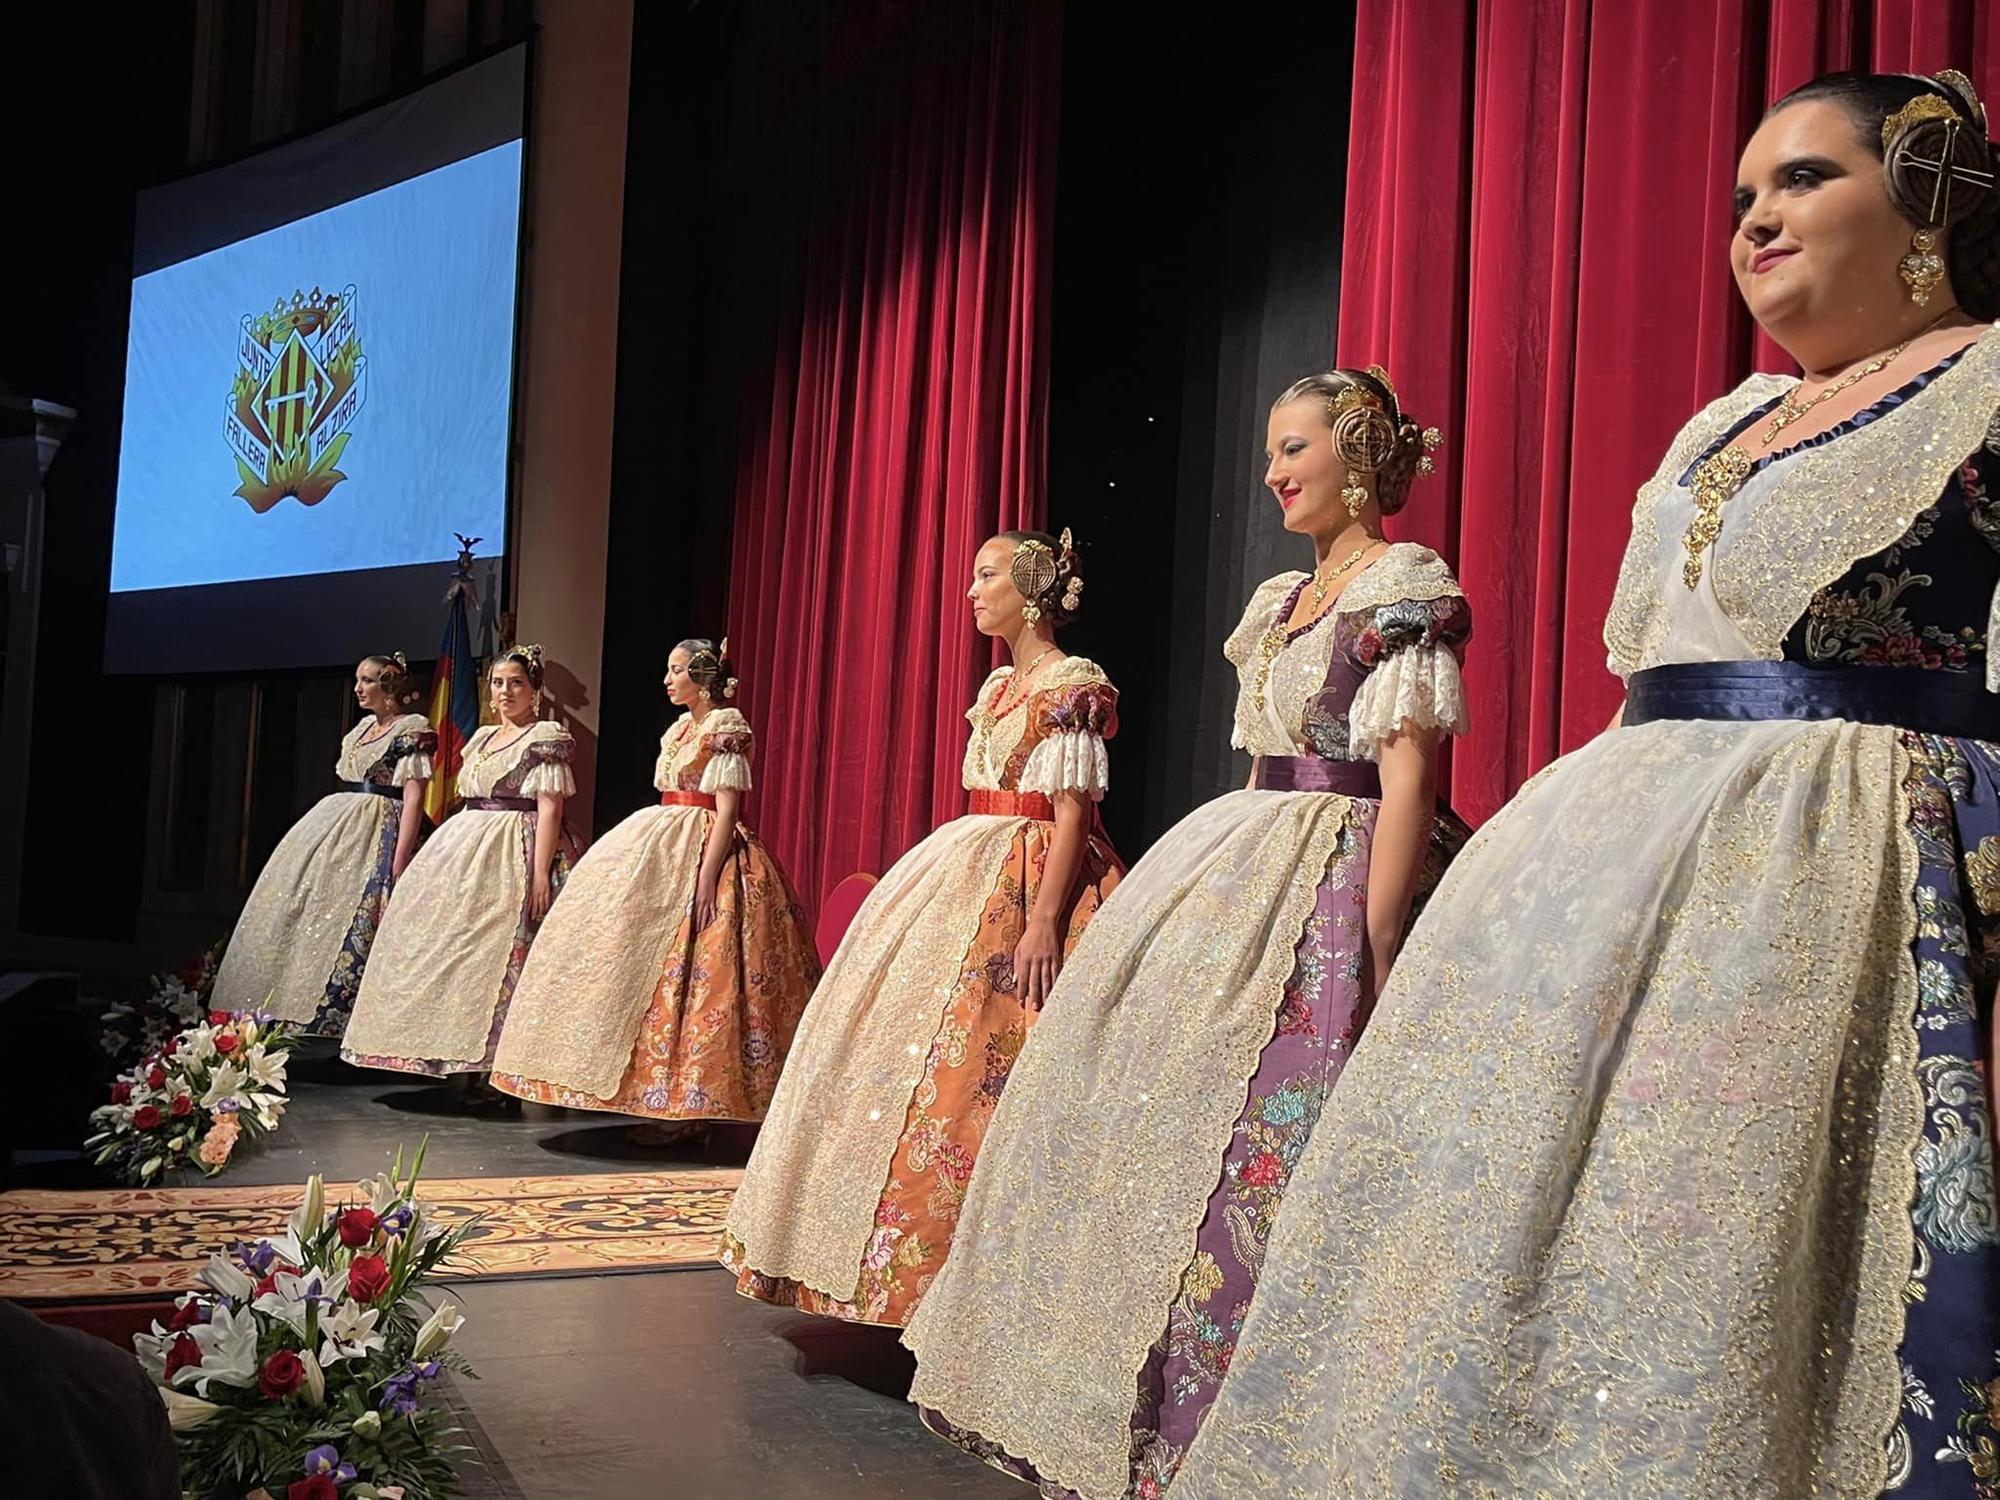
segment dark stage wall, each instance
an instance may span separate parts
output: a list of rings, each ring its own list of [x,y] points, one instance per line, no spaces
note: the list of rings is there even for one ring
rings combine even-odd
[[[1048,521],[1074,527],[1085,548],[1089,606],[1065,645],[1099,660],[1124,692],[1105,822],[1129,859],[1196,803],[1241,781],[1248,763],[1227,748],[1235,680],[1219,649],[1255,582],[1282,568],[1309,565],[1309,546],[1285,534],[1260,480],[1265,407],[1286,382],[1331,360],[1337,300],[1352,24],[1343,6],[1278,48],[1252,15],[1164,36],[1097,7],[1068,5],[1063,21],[1053,260],[1049,291]],[[764,199],[787,165],[757,156],[757,144],[819,129],[838,94],[768,87],[797,68],[770,10],[703,6],[688,15],[641,7],[635,34],[597,826],[647,801],[656,740],[666,712],[657,681],[667,647],[689,631],[720,629],[726,598],[739,392],[756,389],[788,328],[779,313],[809,248]],[[784,678],[786,661],[745,661],[743,667]],[[787,769],[766,757],[758,772],[767,786]],[[761,608],[794,611],[798,600],[772,597]],[[936,749],[955,771],[959,744]]]

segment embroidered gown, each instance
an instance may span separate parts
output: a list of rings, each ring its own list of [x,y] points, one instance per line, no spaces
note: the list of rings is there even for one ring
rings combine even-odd
[[[1177,1483],[1175,1498],[1409,1493],[1988,1498],[2000,1491],[2000,1283],[1989,1098],[1995,961],[2000,958],[2000,748],[1918,723],[1996,724],[1995,591],[2000,582],[2000,335],[1992,334],[1843,425],[1763,460],[1727,504],[1694,589],[1683,578],[1694,466],[1771,408],[1790,382],[1758,376],[1690,422],[1641,496],[1606,634],[1612,668],[1628,681],[1627,720],[1544,771],[1480,832],[1448,874],[1396,967],[1370,1030],[1299,1165],[1231,1371]],[[1739,698],[1654,712],[1673,685],[1728,681]],[[1778,682],[1789,718],[1756,700]],[[1846,715],[1807,718],[1837,693]]]
[[[1049,668],[1024,702],[1005,704],[1011,667],[990,676],[973,709],[963,772],[972,812],[937,829],[898,860],[862,906],[815,992],[730,1213],[721,1256],[744,1294],[830,1317],[902,1325],[947,1256],[967,1181],[1002,1089],[1038,1015],[1018,1000],[1012,959],[1034,905],[1054,830],[1048,797],[1071,792],[1099,801],[1108,786],[1107,741],[1116,729],[1116,691],[1095,663],[1073,656]],[[1106,841],[1090,833],[1063,926],[1064,952],[1071,951],[1117,882],[1121,870]]]
[[[344,1030],[389,894],[405,784],[429,780],[437,738],[425,716],[408,713],[383,726],[365,717],[343,737],[334,772],[348,789],[325,796],[290,829],[273,852],[251,892],[219,967],[212,1006],[227,1011],[267,1011],[302,1028],[306,1035],[338,1037]]]
[[[637,811],[600,839],[579,863],[543,925],[521,975],[496,1054],[493,1086],[539,1103],[670,1119],[762,1120],[820,968],[803,910],[782,868],[740,820],[719,876],[716,919],[697,932],[691,910],[719,791],[751,790],[752,730],[739,711],[713,709],[700,724],[685,714],[665,732],[654,779],[663,803]]]
[[[1461,734],[1466,724],[1459,663],[1471,622],[1449,568],[1428,548],[1398,543],[1351,580],[1328,611],[1298,630],[1285,626],[1310,577],[1288,572],[1259,586],[1224,651],[1239,673],[1234,744],[1258,756],[1257,789],[1232,792],[1191,813],[1138,862],[1059,978],[1033,1048],[1017,1069],[970,1186],[956,1249],[904,1337],[920,1358],[912,1396],[935,1431],[1055,1495],[1154,1496],[1170,1481],[1228,1365],[1289,1176],[1366,1021],[1363,981],[1369,854],[1379,808],[1378,747],[1405,726]],[[1432,884],[1463,828],[1443,814],[1420,885]]]
[[[573,795],[573,739],[559,723],[539,720],[517,739],[506,726],[481,726],[467,744],[457,785],[464,804],[442,823],[404,874],[378,935],[372,963],[360,989],[340,1054],[356,1065],[435,1075],[488,1071],[508,1003],[538,926],[528,917],[539,794]],[[559,893],[570,867],[574,843],[565,831],[550,867],[551,887]]]

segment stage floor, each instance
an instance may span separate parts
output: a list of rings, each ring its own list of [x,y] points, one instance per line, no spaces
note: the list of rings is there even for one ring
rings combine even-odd
[[[468,1317],[457,1342],[479,1374],[458,1388],[506,1472],[489,1483],[468,1473],[468,1496],[518,1494],[528,1500],[640,1495],[677,1500],[820,1500],[1030,1496],[1032,1492],[927,1434],[906,1399],[911,1359],[886,1330],[838,1324],[739,1299],[721,1268],[468,1280],[453,1289]],[[292,1184],[319,1170],[333,1191],[386,1167],[397,1145],[430,1136],[425,1175],[432,1178],[635,1172],[741,1164],[748,1139],[740,1132],[705,1143],[649,1144],[621,1117],[524,1107],[518,1115],[469,1111],[446,1084],[356,1072],[336,1063],[299,1063],[288,1118],[268,1149],[237,1164],[218,1184]],[[105,1185],[51,1162],[21,1175],[24,1188]]]

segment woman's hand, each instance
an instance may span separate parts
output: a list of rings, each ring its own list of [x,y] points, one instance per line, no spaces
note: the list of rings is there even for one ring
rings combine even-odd
[[[1036,1011],[1041,1009],[1060,971],[1062,960],[1061,947],[1053,921],[1031,916],[1013,956],[1018,996],[1024,1005]]]
[[[546,915],[552,903],[553,898],[552,883],[549,875],[544,872],[536,872],[532,879],[529,901],[529,916],[532,923],[539,923]]]
[[[704,871],[698,879],[694,905],[695,930],[699,932],[706,929],[716,918],[718,907],[718,880]]]
[[[413,852],[406,854],[400,847],[393,853],[391,873],[392,885],[400,881],[413,856]]]

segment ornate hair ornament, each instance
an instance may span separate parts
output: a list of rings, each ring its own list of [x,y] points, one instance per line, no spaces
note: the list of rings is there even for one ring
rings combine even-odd
[[[717,646],[700,646],[690,654],[688,668],[691,677],[698,664],[707,664],[702,668],[710,677],[712,683],[719,687],[723,699],[733,699],[736,695],[739,680],[726,672],[729,655],[729,641],[725,636]],[[709,690],[705,685],[703,691],[708,694]]]
[[[389,658],[401,672],[407,673],[409,669],[408,661],[404,653],[400,651],[390,653]]]
[[[501,655],[503,660],[511,659],[519,661],[527,668],[531,680],[538,688],[543,680],[545,659],[544,649],[539,643],[516,644],[508,649]]]
[[[1925,80],[1957,97],[1964,107],[1963,112],[1937,93],[1921,93],[1888,117],[1881,128],[1886,168],[1891,172],[1927,174],[1933,188],[1925,222],[1932,228],[1942,227],[1949,219],[1952,188],[1959,184],[1983,193],[1992,189],[1995,181],[1993,170],[1955,160],[1959,135],[1969,124],[1978,131],[1983,147],[1987,115],[1968,78],[1955,70],[1945,70]]]
[[[1055,550],[1036,538],[1025,539],[1017,544],[1010,568],[1010,578],[1025,601],[1023,615],[1030,626],[1040,623],[1048,596],[1060,580],[1065,585],[1057,605],[1066,613],[1074,614],[1080,606],[1083,582],[1076,572],[1076,560],[1072,530],[1064,527]]]

